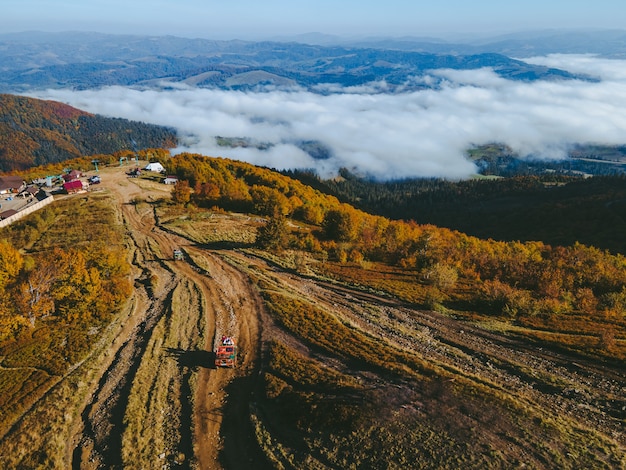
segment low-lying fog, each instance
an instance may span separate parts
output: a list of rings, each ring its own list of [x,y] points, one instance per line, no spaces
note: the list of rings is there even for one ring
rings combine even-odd
[[[578,143],[626,144],[626,61],[601,59],[590,56],[555,55],[526,61],[594,76],[599,81],[519,82],[502,79],[489,69],[469,71],[434,70],[424,79],[441,82],[438,88],[401,94],[383,94],[384,84],[323,94],[301,91],[242,92],[195,88],[174,84],[167,90],[141,90],[119,87],[80,91],[64,90],[49,90],[32,96],[61,101],[90,112],[175,127],[183,138],[177,152],[188,151],[213,156],[221,156],[279,169],[294,168],[314,168],[325,177],[334,174],[338,168],[345,167],[381,179],[412,177],[445,177],[453,179],[465,178],[475,172],[475,167],[466,157],[466,150],[473,145],[495,142],[507,144],[522,155],[543,158],[563,158],[568,145]],[[271,146],[264,149],[249,147],[230,148],[217,146],[216,136],[244,138]],[[315,160],[298,146],[298,142],[318,142],[328,151],[325,160]]]

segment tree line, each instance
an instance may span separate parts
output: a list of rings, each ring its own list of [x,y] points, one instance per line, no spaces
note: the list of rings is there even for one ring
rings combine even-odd
[[[479,237],[507,241],[529,241],[540,240],[549,245],[570,245],[578,242],[619,253],[626,254],[626,174],[617,174],[588,178],[557,173],[537,175],[519,175],[509,178],[454,181],[439,179],[412,179],[399,181],[379,182],[358,177],[343,169],[340,178],[322,181],[314,172],[292,171],[284,173],[367,212],[401,220],[413,220],[421,224],[431,224],[456,230]]]

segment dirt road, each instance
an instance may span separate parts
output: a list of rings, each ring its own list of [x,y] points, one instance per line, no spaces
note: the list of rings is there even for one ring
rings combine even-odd
[[[98,189],[110,190],[116,195],[124,222],[132,243],[132,262],[136,287],[132,298],[133,311],[121,334],[111,346],[109,363],[82,414],[82,425],[76,429],[75,444],[71,459],[73,468],[119,468],[132,462],[143,468],[167,467],[222,468],[226,464],[233,469],[253,458],[246,451],[247,445],[237,445],[236,439],[246,440],[245,432],[228,435],[229,446],[224,446],[225,434],[222,429],[225,403],[232,410],[246,410],[253,383],[239,379],[237,394],[227,397],[227,387],[235,379],[254,375],[260,332],[260,300],[245,276],[224,262],[218,255],[196,249],[183,239],[160,229],[156,221],[151,201],[167,194],[163,185],[139,185],[139,180],[129,179],[121,169],[107,169],[101,172],[103,183]],[[242,352],[235,370],[214,369],[212,365],[215,342],[223,333],[235,337]],[[247,419],[247,413],[228,414],[229,428],[247,429],[249,422],[232,422]],[[181,248],[186,254],[184,261],[174,261],[171,256],[175,248]],[[229,451],[231,446],[239,451]]]

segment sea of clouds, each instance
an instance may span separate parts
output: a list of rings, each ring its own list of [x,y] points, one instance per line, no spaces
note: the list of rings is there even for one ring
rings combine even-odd
[[[577,80],[521,82],[504,79],[489,69],[466,71],[433,69],[423,80],[439,84],[436,88],[404,93],[384,93],[384,84],[343,90],[331,85],[332,93],[323,94],[300,90],[284,91],[246,92],[198,88],[175,83],[160,91],[117,87],[77,91],[63,89],[40,92],[32,96],[60,101],[90,112],[174,127],[182,138],[177,152],[187,151],[212,156],[221,156],[279,169],[314,168],[323,176],[332,176],[342,167],[380,179],[423,177],[467,178],[477,170],[466,154],[471,146],[495,142],[506,144],[524,157],[550,159],[566,158],[568,147],[575,143],[626,144],[626,61],[603,59],[591,56],[553,55],[525,61],[594,76],[594,81]],[[265,149],[219,147],[215,136],[243,138],[270,145]],[[299,147],[298,142],[318,142],[328,149],[329,158],[317,161]]]

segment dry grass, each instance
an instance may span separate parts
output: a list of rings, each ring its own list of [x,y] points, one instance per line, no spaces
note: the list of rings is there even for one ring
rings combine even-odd
[[[154,468],[181,459],[190,443],[182,441],[191,437],[191,418],[188,413],[193,404],[189,402],[184,405],[194,394],[194,370],[181,361],[185,354],[200,348],[204,341],[204,333],[197,330],[198,323],[194,314],[190,310],[190,306],[196,305],[200,302],[199,293],[191,284],[185,282],[178,285],[172,293],[171,310],[165,312],[153,331],[132,385],[124,418],[125,428],[123,440],[122,456],[125,466],[139,468]],[[187,430],[188,435],[182,436],[182,430]],[[186,455],[185,459],[191,459],[193,455]]]
[[[320,303],[313,295],[302,296],[269,272],[248,265],[248,271],[263,293],[267,308],[284,330],[307,347],[300,352],[278,342],[270,350],[263,384],[264,398],[254,409],[252,418],[260,445],[276,468],[322,468],[326,466],[346,468],[514,468],[526,466],[533,468],[621,468],[626,462],[624,453],[610,435],[582,424],[571,414],[553,412],[560,394],[581,385],[570,378],[516,358],[513,353],[476,360],[472,355],[490,355],[477,342],[475,351],[466,351],[437,337],[416,311],[414,317],[353,298]],[[490,331],[509,332],[514,328],[510,322],[489,317]],[[447,319],[451,327],[465,328]],[[346,389],[345,376],[353,380]],[[366,285],[367,294],[377,291]]]
[[[92,350],[89,356],[66,375],[53,384],[47,383],[45,394],[33,394],[29,397],[34,405],[12,429],[10,434],[0,441],[0,462],[4,468],[65,468],[67,455],[73,450],[73,443],[68,441],[67,436],[72,436],[74,427],[80,420],[79,411],[88,394],[100,377],[96,374],[102,367],[102,363],[109,359],[108,350],[132,310],[132,306],[127,306],[107,328],[102,329],[97,342],[92,345]]]
[[[257,219],[243,214],[225,214],[219,211],[203,211],[199,210],[181,215],[180,210],[173,206],[160,206],[159,217],[163,226],[175,233],[182,235],[186,238],[200,245],[227,244],[250,245],[254,243],[256,236],[256,228],[259,223]]]

